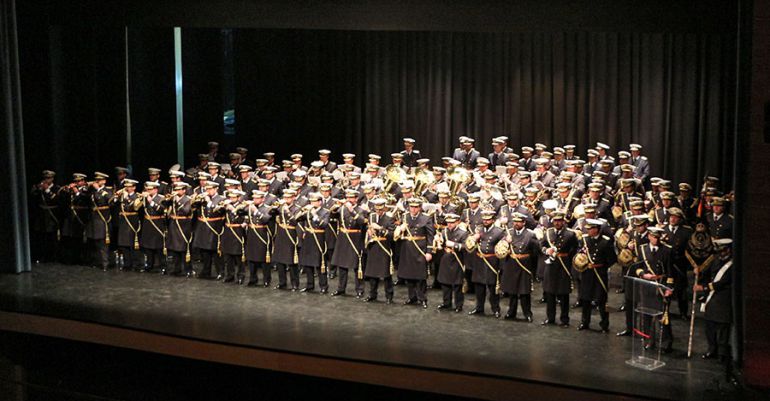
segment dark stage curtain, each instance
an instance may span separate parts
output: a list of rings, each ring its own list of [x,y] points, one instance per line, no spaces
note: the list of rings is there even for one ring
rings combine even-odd
[[[1,191],[0,200],[3,206],[0,215],[1,233],[0,244],[0,272],[18,273],[30,270],[29,227],[26,217],[27,213],[27,205],[25,171],[24,141],[18,43],[15,0],[3,0],[0,4],[0,124],[3,134],[0,147],[0,167],[2,171],[0,182]]]
[[[454,148],[459,135],[473,136],[482,152],[489,152],[491,137],[508,134],[515,149],[541,141],[551,147],[574,142],[582,154],[597,141],[607,142],[615,153],[633,143],[643,144],[655,175],[697,183],[705,173],[722,177],[728,185],[732,174],[731,86],[734,81],[734,35],[682,33],[494,33],[238,30],[235,39],[237,142],[252,148],[252,155],[271,149],[284,158],[296,150],[313,158],[317,149],[329,147],[338,155],[349,150],[361,156],[371,151],[385,155],[400,149],[400,137],[411,136],[418,140],[418,148],[435,163]]]

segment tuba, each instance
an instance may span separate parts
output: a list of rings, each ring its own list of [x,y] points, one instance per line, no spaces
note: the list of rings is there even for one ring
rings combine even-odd
[[[501,239],[495,246],[494,248],[495,254],[498,259],[504,259],[510,254],[511,250],[510,248],[511,244],[506,240],[505,239]]]
[[[572,264],[576,271],[581,273],[586,270],[587,270],[589,262],[587,255],[583,252],[579,252],[573,257]]]
[[[407,175],[403,168],[399,167],[400,166],[388,165],[385,171],[385,178],[383,190],[384,192],[389,193],[393,186],[393,185],[398,184],[407,179]]]
[[[429,171],[424,169],[418,169],[414,175],[414,181],[415,185],[414,192],[416,194],[421,194],[435,182],[435,178],[433,174]]]

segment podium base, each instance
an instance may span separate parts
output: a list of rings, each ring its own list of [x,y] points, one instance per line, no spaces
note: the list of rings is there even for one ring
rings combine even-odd
[[[665,362],[655,359],[642,356],[637,356],[625,361],[627,365],[631,365],[631,366],[649,371],[655,370],[664,366],[665,366]]]

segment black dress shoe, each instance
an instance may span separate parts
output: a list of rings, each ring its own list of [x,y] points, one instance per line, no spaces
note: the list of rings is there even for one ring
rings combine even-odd
[[[626,306],[624,302],[623,304],[622,304],[618,307],[618,311],[625,311]]]
[[[577,329],[579,331],[581,331],[589,329],[589,326],[581,322]]]
[[[262,285],[266,288],[269,287],[271,283],[267,282],[266,282]]]
[[[572,305],[573,310],[574,309],[580,308],[582,307],[582,303],[578,302],[577,302]]]
[[[333,297],[343,295],[346,293],[343,291],[336,290],[332,292],[331,296]]]
[[[607,328],[602,328],[600,331],[602,332],[600,333],[607,334],[609,333],[609,329]]]
[[[618,288],[620,289],[618,289],[614,292],[617,294],[621,294],[625,292],[624,289]]]
[[[620,337],[625,336],[630,336],[632,335],[632,331],[628,329],[626,329],[622,331],[616,333],[616,336]]]
[[[336,274],[334,273],[330,273],[328,276],[329,279],[334,279],[336,276]]]
[[[423,309],[427,309],[428,308],[428,304],[427,300],[425,300],[421,302]]]
[[[300,292],[304,293],[307,292],[312,292],[313,288],[311,288],[305,287],[300,290]]]
[[[494,313],[494,317],[498,319],[499,319],[501,315],[500,311],[495,311]]]
[[[356,296],[357,299],[361,299],[363,296],[363,292],[358,292]]]
[[[299,288],[295,286],[293,287],[292,287],[291,291],[294,292],[298,292],[299,290]]]
[[[504,319],[507,320],[516,320],[516,318],[515,314],[509,311],[509,312],[505,314]]]
[[[217,274],[216,280],[221,280],[225,277],[221,274],[219,274],[218,276]]]
[[[713,352],[707,352],[702,355],[702,359],[715,359],[717,356],[717,354]]]
[[[525,319],[528,323],[532,323],[533,319],[531,315],[529,315],[525,317]]]
[[[363,299],[363,302],[371,302],[376,300],[376,298],[371,296],[368,296]]]
[[[403,302],[404,305],[409,305],[416,304],[418,302],[417,299],[408,299]]]
[[[234,281],[236,280],[234,278],[230,277],[231,278],[226,278],[222,281],[225,283],[235,282]]]
[[[388,305],[389,305],[393,303],[393,299],[390,297],[388,298],[386,298],[386,302],[384,302]]]
[[[237,282],[238,285],[242,285],[244,280],[245,279],[239,278]]]
[[[643,350],[650,350],[654,348],[654,344],[652,343],[646,343],[643,348],[645,349]]]
[[[327,294],[328,292],[328,288],[323,288],[325,289],[321,289],[320,292],[322,294]]]
[[[483,309],[477,308],[475,308],[468,313],[470,315],[484,315],[484,313]]]
[[[459,313],[462,312],[463,308],[462,306],[458,307],[457,307],[454,309],[455,313]]]
[[[538,302],[541,304],[547,303],[546,302],[546,301],[544,297],[540,298]]]
[[[286,286],[284,285],[279,285],[281,284],[274,286],[273,289],[276,290],[282,290],[286,289]]]
[[[447,309],[451,308],[451,305],[445,304],[441,304],[437,306],[437,309],[440,310]]]
[[[548,325],[555,325],[555,322],[548,319],[546,319],[541,322],[541,325],[545,326]]]

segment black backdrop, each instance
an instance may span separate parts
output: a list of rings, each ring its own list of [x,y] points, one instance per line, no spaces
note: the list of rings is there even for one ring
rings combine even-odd
[[[541,141],[550,146],[575,143],[582,153],[599,139],[617,150],[635,142],[643,144],[653,163],[653,174],[694,182],[705,173],[731,177],[731,87],[734,77],[732,37],[711,34],[577,33],[487,33],[239,30],[236,39],[236,106],[238,141],[258,150],[274,150],[283,156],[294,150],[315,156],[316,149],[329,147],[338,155],[348,150],[360,155],[370,151],[385,154],[399,149],[402,135],[415,137],[422,152],[435,161],[451,152],[459,135],[473,136],[482,150],[489,151],[492,136],[508,135],[514,148]]]

